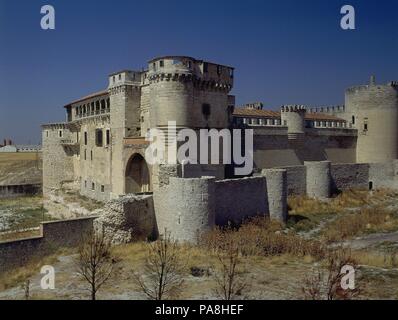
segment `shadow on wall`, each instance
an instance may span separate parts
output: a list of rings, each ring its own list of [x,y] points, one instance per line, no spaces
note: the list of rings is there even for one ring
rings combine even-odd
[[[81,242],[84,236],[93,231],[93,222],[96,217],[93,216],[75,219],[59,221],[47,222],[42,223],[40,227],[40,236],[12,241],[0,242],[0,272],[4,272],[13,268],[20,267],[32,260],[52,254],[61,248],[77,247]]]

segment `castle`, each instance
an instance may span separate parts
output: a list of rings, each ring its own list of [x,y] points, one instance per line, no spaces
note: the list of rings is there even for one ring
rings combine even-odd
[[[240,107],[235,106],[235,97],[230,95],[234,82],[234,68],[183,56],[163,56],[149,61],[145,71],[124,70],[110,75],[108,89],[81,98],[66,105],[67,122],[42,125],[43,177],[43,190],[44,196],[60,188],[64,182],[74,182],[78,187],[80,194],[99,201],[107,201],[131,194],[153,194],[154,209],[159,231],[166,227],[185,239],[191,239],[194,233],[230,219],[238,219],[265,211],[281,220],[286,220],[286,195],[293,193],[306,193],[314,196],[329,197],[334,187],[373,186],[378,181],[395,181],[395,161],[398,157],[398,83],[377,84],[373,76],[369,84],[346,89],[345,106],[327,107],[310,107],[295,105],[285,105],[278,111],[264,110],[262,103],[253,103]],[[236,177],[231,169],[234,165],[197,164],[185,166],[182,174],[181,165],[149,165],[145,158],[145,151],[150,143],[144,138],[149,129],[155,128],[167,132],[169,121],[175,121],[176,131],[186,128],[197,130],[209,128],[220,129],[246,128],[253,129],[254,169],[251,177]],[[351,182],[344,177],[351,177]]]

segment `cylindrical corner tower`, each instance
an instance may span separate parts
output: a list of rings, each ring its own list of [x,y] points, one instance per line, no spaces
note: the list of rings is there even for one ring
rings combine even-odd
[[[287,171],[283,169],[266,169],[261,172],[266,178],[267,193],[268,199],[268,207],[271,220],[276,220],[285,223],[287,220],[288,213],[287,204]]]
[[[357,152],[357,162],[362,163],[383,162],[398,158],[398,85],[395,81],[385,85],[379,85],[375,83],[375,79],[372,78],[370,85],[358,86],[347,89],[345,95],[347,116],[354,127],[358,129]]]
[[[324,161],[318,162],[312,161],[304,162],[304,164],[306,167],[306,183],[307,195],[312,198],[317,198],[321,199],[330,198],[331,194],[331,161]]]
[[[215,178],[211,177],[193,178],[182,178],[170,177],[169,184],[154,192],[154,202],[158,229],[160,236],[166,232],[170,234],[175,240],[194,243],[201,235],[210,230],[215,226]]]
[[[282,125],[286,125],[288,128],[288,139],[294,141],[298,140],[299,141],[303,140],[305,133],[305,122],[306,108],[303,106],[299,106],[297,105],[293,106],[281,106],[281,115]]]

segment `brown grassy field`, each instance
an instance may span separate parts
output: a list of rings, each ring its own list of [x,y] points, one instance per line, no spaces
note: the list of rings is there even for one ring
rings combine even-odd
[[[4,185],[9,184],[32,184],[41,183],[42,179],[42,166],[41,153],[0,153],[0,184]]]
[[[314,200],[304,197],[290,197],[289,202],[291,220],[287,227],[267,220],[262,217],[248,221],[238,228],[216,229],[203,236],[196,245],[180,245],[179,259],[184,262],[183,277],[184,281],[179,298],[186,299],[199,299],[220,298],[214,294],[217,287],[215,275],[220,274],[223,267],[218,259],[220,254],[226,255],[228,251],[227,244],[234,243],[238,249],[240,275],[247,285],[237,299],[307,299],[302,290],[309,289],[306,281],[320,270],[327,276],[328,264],[333,252],[346,252],[357,267],[356,282],[361,292],[355,299],[398,299],[398,249],[396,241],[380,241],[362,248],[351,247],[355,237],[381,232],[393,235],[398,226],[398,217],[395,213],[397,208],[398,193],[388,190],[381,190],[369,193],[363,190],[350,190],[326,202]],[[77,276],[73,251],[57,254],[42,261],[35,262],[6,274],[0,275],[0,299],[22,299],[24,292],[20,288],[26,279],[30,279],[32,284],[32,299],[88,299],[87,284]],[[111,253],[113,257],[114,271],[110,281],[99,291],[99,299],[146,299],[134,279],[134,273],[142,274],[148,255],[148,243],[139,242],[113,247]],[[41,291],[39,266],[47,263],[52,263],[57,271],[56,290],[49,292]],[[348,248],[339,247],[344,243],[348,243]],[[195,270],[203,271],[200,275]]]
[[[41,158],[41,153],[22,153],[19,152],[15,153],[0,153],[0,165],[7,164],[11,162],[18,161],[36,161]]]

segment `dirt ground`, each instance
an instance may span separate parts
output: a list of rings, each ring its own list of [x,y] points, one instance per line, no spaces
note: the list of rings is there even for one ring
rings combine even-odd
[[[0,153],[0,185],[25,184],[37,184],[42,183],[42,168],[41,153]]]
[[[343,246],[351,249],[351,255],[357,262],[358,267],[355,277],[356,284],[360,289],[360,293],[355,299],[398,299],[398,246],[397,213],[398,193],[387,191],[371,193],[363,191],[355,191],[342,195],[327,202],[319,202],[307,199],[289,199],[291,219],[282,233],[297,239],[304,239],[309,242],[322,240],[330,248]],[[305,299],[303,292],[305,281],[318,270],[324,270],[325,261],[308,254],[301,255],[294,252],[259,254],[255,253],[241,256],[239,264],[240,276],[247,285],[239,294],[238,299],[256,299],[261,300],[278,299],[287,300],[291,299],[298,300]],[[90,299],[87,283],[78,275],[75,260],[77,255],[72,252],[62,252],[37,263],[0,276],[0,300],[24,299],[25,292],[23,286],[30,279],[30,299]],[[116,300],[147,299],[134,278],[134,273],[142,275],[147,257],[147,243],[134,243],[115,247],[111,251],[114,258],[112,278],[98,291],[98,299]],[[217,299],[215,275],[220,273],[220,265],[214,252],[203,247],[191,246],[184,249],[182,260],[186,263],[183,275],[184,281],[179,299]],[[40,285],[41,278],[40,269],[45,264],[51,265],[56,269],[55,290],[41,290]],[[347,221],[353,224],[346,230],[340,230],[341,223]],[[200,276],[192,272],[192,268],[207,270]],[[372,215],[382,217],[375,220]],[[280,238],[271,236],[272,241]],[[327,238],[331,233],[333,238]]]

